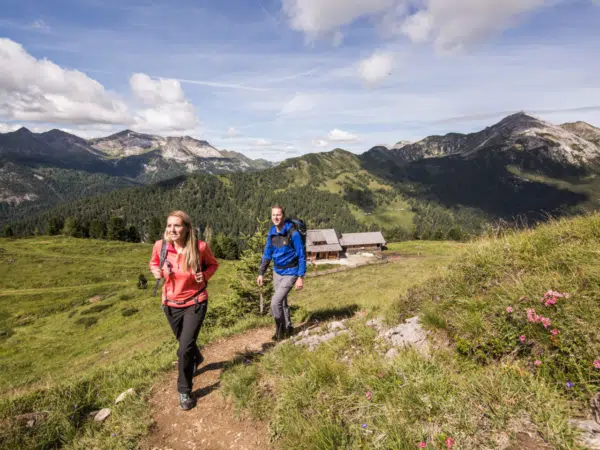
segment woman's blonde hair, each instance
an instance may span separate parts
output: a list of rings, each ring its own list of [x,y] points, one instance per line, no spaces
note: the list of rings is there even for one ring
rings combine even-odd
[[[195,273],[199,270],[199,255],[196,236],[194,229],[192,226],[191,219],[188,214],[180,210],[174,210],[167,215],[167,221],[169,217],[176,217],[180,218],[186,232],[186,237],[183,252],[184,258],[183,265],[184,271],[188,271],[191,267]],[[164,237],[169,243],[173,244],[173,241],[169,237],[167,229],[165,227]]]

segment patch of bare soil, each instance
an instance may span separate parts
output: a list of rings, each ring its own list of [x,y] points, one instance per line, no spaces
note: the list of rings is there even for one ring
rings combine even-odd
[[[271,338],[273,331],[272,327],[252,330],[239,335],[213,342],[202,349],[204,360],[194,380],[194,390],[192,394],[196,399],[196,406],[192,410],[184,411],[180,408],[176,386],[177,370],[172,371],[153,387],[150,402],[154,423],[151,432],[139,445],[139,449],[152,450],[213,450],[230,449],[243,450],[270,449],[267,423],[254,420],[244,416],[238,417],[232,405],[225,401],[219,392],[220,377],[226,364],[241,355],[262,352],[273,345]]]

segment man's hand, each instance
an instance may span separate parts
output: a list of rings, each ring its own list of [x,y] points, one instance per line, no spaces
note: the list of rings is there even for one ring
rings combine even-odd
[[[257,284],[258,286],[262,286],[263,284],[263,276],[261,275],[259,275],[257,279]]]
[[[303,289],[303,278],[299,277],[298,277],[295,284],[296,288],[298,291]]]

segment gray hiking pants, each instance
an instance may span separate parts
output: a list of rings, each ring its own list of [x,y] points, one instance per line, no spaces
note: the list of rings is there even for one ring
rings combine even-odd
[[[298,277],[296,276],[290,276],[280,275],[273,271],[274,290],[274,294],[271,301],[271,311],[275,320],[280,320],[283,318],[285,323],[285,327],[288,328],[292,326],[291,321],[287,298],[289,291],[293,288]]]

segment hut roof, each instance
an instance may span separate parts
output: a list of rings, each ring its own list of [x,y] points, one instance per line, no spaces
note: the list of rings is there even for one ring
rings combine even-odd
[[[383,245],[387,244],[381,232],[366,232],[364,233],[347,233],[342,235],[339,241],[342,246],[376,245],[379,244]]]

